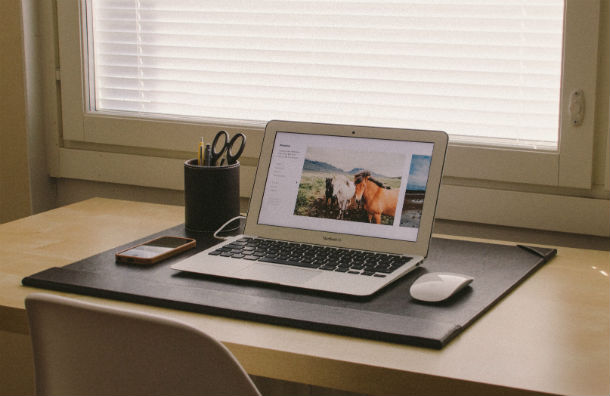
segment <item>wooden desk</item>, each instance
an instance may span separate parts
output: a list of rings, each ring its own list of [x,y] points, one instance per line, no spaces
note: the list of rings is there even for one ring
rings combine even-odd
[[[277,326],[82,296],[78,299],[168,315],[195,325],[225,343],[252,375],[366,394],[525,394],[532,393],[608,395],[610,391],[609,324],[609,252],[558,247],[558,255],[448,345],[440,351]],[[0,393],[33,392],[33,378],[24,300],[26,295],[39,289],[20,286],[23,277],[53,266],[62,266],[183,222],[183,207],[102,199],[92,199],[83,202],[0,225]]]

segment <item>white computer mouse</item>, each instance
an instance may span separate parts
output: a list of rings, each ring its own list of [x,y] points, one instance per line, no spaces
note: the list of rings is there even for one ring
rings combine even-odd
[[[425,302],[441,302],[451,297],[471,283],[474,277],[460,274],[445,272],[433,272],[427,273],[419,277],[412,285],[410,289],[410,294],[414,299]]]

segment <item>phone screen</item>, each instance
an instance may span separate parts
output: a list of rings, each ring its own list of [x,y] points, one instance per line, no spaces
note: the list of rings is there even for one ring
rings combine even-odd
[[[121,252],[121,255],[144,258],[153,258],[188,243],[188,242],[183,239],[170,237],[162,237],[157,239]]]

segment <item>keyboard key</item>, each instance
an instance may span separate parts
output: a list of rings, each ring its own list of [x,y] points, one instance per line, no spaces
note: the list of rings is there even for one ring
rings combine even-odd
[[[339,263],[338,266],[339,268],[343,268],[348,269],[350,268],[350,264],[348,263]]]
[[[315,264],[297,262],[297,261],[284,260],[275,258],[270,258],[264,257],[259,260],[259,261],[272,263],[277,264],[289,265],[294,266],[308,268],[316,268]]]

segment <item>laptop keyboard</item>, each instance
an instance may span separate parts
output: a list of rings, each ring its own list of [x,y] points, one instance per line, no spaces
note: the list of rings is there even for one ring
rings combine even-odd
[[[249,237],[244,237],[208,253],[212,255],[217,255],[227,257],[316,269],[339,272],[356,275],[384,277],[410,261],[410,257],[398,255],[371,252],[358,250],[297,243]]]

